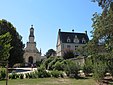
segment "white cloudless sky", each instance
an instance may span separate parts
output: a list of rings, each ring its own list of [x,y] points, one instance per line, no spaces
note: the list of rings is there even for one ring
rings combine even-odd
[[[91,39],[90,35],[91,36],[90,32],[92,29],[91,24],[92,26],[92,20],[91,22],[92,15],[96,12],[100,13],[101,12],[101,8],[97,6],[99,5],[96,3],[91,2],[91,0],[0,0],[0,19],[5,19],[13,24],[14,28],[15,26],[16,28],[19,33],[23,38],[23,42],[25,45],[29,38],[28,39],[29,34],[29,30],[32,24],[34,26],[35,36],[35,40],[37,44],[37,47],[40,51],[40,47],[42,50],[42,54],[45,54],[48,50],[52,48],[52,49],[56,50],[56,45],[57,39],[58,29],[61,29],[61,31],[71,32],[73,28],[75,31],[76,32],[85,32],[87,29],[90,40]]]

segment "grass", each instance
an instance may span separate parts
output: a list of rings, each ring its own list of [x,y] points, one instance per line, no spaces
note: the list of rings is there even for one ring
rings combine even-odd
[[[40,78],[36,79],[18,79],[10,80],[8,81],[8,85],[95,85],[95,81],[92,79],[80,79],[76,80],[78,79],[63,78]],[[0,85],[5,85],[5,81],[0,81]]]

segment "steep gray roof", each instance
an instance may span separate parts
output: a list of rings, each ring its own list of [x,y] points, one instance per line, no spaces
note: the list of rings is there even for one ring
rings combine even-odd
[[[64,43],[74,43],[74,39],[76,35],[79,40],[79,44],[82,44],[82,39],[84,38],[86,42],[86,44],[89,40],[88,35],[86,33],[82,33],[68,32],[59,32],[59,37],[61,42]],[[67,38],[69,37],[71,41],[72,42],[67,42]]]

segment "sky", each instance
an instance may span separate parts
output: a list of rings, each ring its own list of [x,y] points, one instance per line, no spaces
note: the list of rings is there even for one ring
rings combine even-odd
[[[89,38],[91,39],[91,35],[90,31],[92,30],[92,22],[91,18],[93,17],[92,15],[96,12],[101,13],[101,8],[97,5],[99,4],[91,2],[91,0],[0,0],[0,19],[4,19],[12,23],[14,27],[16,27],[17,32],[23,37],[22,40],[25,45],[27,41],[28,43],[29,31],[30,28],[32,24],[34,28],[35,42],[36,40],[38,51],[41,48],[43,56],[49,49],[53,49],[56,50],[56,46],[58,31],[58,29],[61,29],[61,31],[66,32],[71,32],[73,28],[75,32],[79,32],[83,33],[87,30]]]

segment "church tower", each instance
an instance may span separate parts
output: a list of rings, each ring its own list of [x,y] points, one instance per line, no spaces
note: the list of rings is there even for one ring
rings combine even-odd
[[[25,62],[27,65],[35,64],[36,62],[41,60],[41,51],[40,53],[36,47],[36,42],[34,41],[35,37],[34,34],[34,30],[33,25],[31,25],[29,37],[29,41],[27,42],[26,47],[24,50],[25,50],[24,56]]]
[[[31,25],[29,38],[29,42],[34,42],[34,30],[33,25]]]

